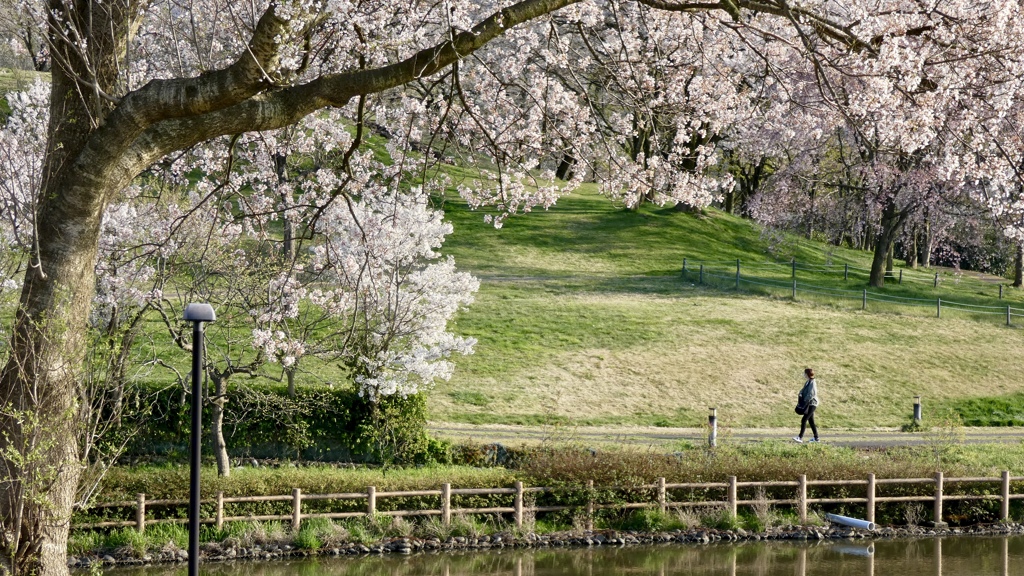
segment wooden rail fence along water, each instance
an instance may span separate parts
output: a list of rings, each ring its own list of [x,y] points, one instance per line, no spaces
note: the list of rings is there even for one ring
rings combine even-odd
[[[593,480],[577,488],[526,487],[519,481],[509,488],[453,488],[446,482],[440,489],[407,491],[379,491],[372,485],[363,492],[323,494],[305,494],[297,487],[289,495],[243,496],[227,496],[218,491],[215,499],[203,500],[202,505],[215,504],[215,516],[199,519],[202,524],[214,524],[220,530],[227,521],[290,521],[292,528],[298,531],[303,520],[310,518],[329,518],[439,516],[444,524],[450,524],[453,514],[511,514],[516,526],[523,527],[524,514],[580,509],[586,514],[586,526],[592,530],[595,511],[605,509],[656,509],[664,513],[671,509],[691,507],[722,507],[735,517],[740,506],[780,505],[793,507],[802,525],[807,523],[809,505],[840,504],[864,504],[867,521],[874,522],[878,504],[920,502],[933,504],[933,523],[942,525],[944,501],[994,500],[1000,502],[999,518],[1004,521],[1009,519],[1011,500],[1024,498],[1024,494],[1011,491],[1014,482],[1024,482],[1024,477],[1012,477],[1007,470],[998,477],[945,478],[941,471],[930,478],[876,478],[873,473],[862,479],[840,480],[808,480],[805,474],[792,481],[739,481],[732,475],[725,482],[697,483],[668,483],[661,477],[652,485],[611,488],[623,492],[650,491],[652,498],[642,502],[597,503]],[[110,502],[93,505],[90,510],[109,508],[134,508],[136,519],[72,524],[75,529],[89,529],[134,526],[141,534],[147,525],[167,523],[187,523],[185,518],[147,518],[147,510],[157,507],[184,507],[189,500],[147,499],[145,494],[138,494],[135,501]],[[225,516],[225,503],[289,502],[291,506],[291,514]],[[525,502],[527,495],[564,492],[583,489],[588,496],[584,505],[536,505]],[[384,498],[438,497],[437,508],[410,510],[378,510],[378,502]],[[506,495],[512,497],[512,505],[476,508],[452,508],[452,496],[489,496]],[[303,513],[303,503],[309,501],[363,501],[363,510]],[[864,495],[859,497],[811,497],[808,491],[820,487],[844,487],[863,488]],[[880,486],[932,485],[932,494],[885,496],[878,494]],[[684,490],[721,493],[723,500],[674,501],[669,498],[670,492]],[[998,486],[998,493],[973,494],[949,493],[947,487],[972,485]],[[762,493],[766,488],[776,492],[793,489],[792,498],[768,498]],[[740,499],[741,493],[757,492],[754,498]]]

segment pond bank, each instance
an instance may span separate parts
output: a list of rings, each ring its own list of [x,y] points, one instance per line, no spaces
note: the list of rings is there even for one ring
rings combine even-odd
[[[429,552],[562,547],[625,546],[660,544],[708,544],[718,542],[766,541],[775,540],[831,540],[884,539],[976,535],[1024,535],[1024,523],[1001,523],[948,528],[912,527],[885,527],[870,531],[838,527],[807,527],[785,526],[772,528],[762,531],[702,529],[649,532],[605,530],[516,535],[507,532],[475,537],[424,538],[410,537],[389,538],[373,543],[344,543],[315,550],[299,549],[286,542],[266,543],[249,546],[221,543],[204,543],[201,547],[201,562],[218,562],[243,559],[256,560],[318,556],[408,554]],[[130,549],[102,550],[89,554],[68,557],[68,566],[74,568],[86,568],[98,565],[139,565],[187,562],[187,551],[169,543],[163,549],[138,556]]]

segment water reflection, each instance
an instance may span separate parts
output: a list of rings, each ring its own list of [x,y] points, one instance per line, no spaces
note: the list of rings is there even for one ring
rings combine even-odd
[[[1024,575],[1024,537],[975,537],[867,542],[855,541],[811,543],[751,543],[732,545],[690,546],[672,545],[625,548],[557,549],[425,554],[406,556],[340,557],[297,561],[214,563],[204,565],[201,573],[216,576],[434,576],[610,576],[614,575],[659,576],[875,576],[999,576]],[[187,573],[184,566],[113,569],[104,572],[112,576],[167,576]]]

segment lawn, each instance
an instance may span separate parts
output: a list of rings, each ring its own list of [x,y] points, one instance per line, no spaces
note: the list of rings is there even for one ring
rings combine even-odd
[[[634,212],[615,207],[589,189],[562,199],[554,209],[511,219],[500,231],[486,226],[479,215],[450,200],[445,208],[456,229],[444,250],[483,280],[476,304],[458,317],[455,330],[479,339],[476,355],[460,360],[453,381],[438,384],[431,396],[432,417],[437,421],[480,423],[554,423],[699,426],[711,406],[718,407],[721,420],[731,426],[778,426],[792,423],[792,405],[806,365],[819,372],[823,417],[836,426],[892,426],[904,423],[911,396],[920,395],[937,404],[950,405],[965,398],[1006,396],[1022,390],[1014,361],[1022,352],[1020,329],[1005,327],[1005,315],[983,316],[947,311],[936,319],[934,298],[994,306],[1024,306],[1020,291],[1007,289],[1003,300],[998,300],[998,287],[942,270],[940,287],[910,279],[933,278],[935,271],[907,271],[903,285],[890,282],[883,292],[927,301],[921,306],[882,305],[872,301],[864,312],[859,299],[812,298],[802,293],[794,303],[785,289],[763,295],[698,285],[694,276],[680,277],[681,261],[730,261],[787,263],[792,257],[809,265],[849,263],[854,269],[869,267],[871,253],[833,247],[795,237],[766,235],[750,222],[710,209],[702,216],[653,207]],[[845,279],[834,269],[828,273],[800,270],[801,286],[843,287],[857,293],[867,286],[864,276]],[[792,269],[776,265],[764,276],[789,280]]]

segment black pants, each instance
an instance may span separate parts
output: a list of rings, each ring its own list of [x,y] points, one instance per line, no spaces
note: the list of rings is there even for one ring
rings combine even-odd
[[[811,405],[807,407],[801,422],[801,427],[799,436],[802,438],[805,432],[807,424],[809,423],[815,439],[818,439],[818,433],[814,419],[814,414],[816,406]]]

